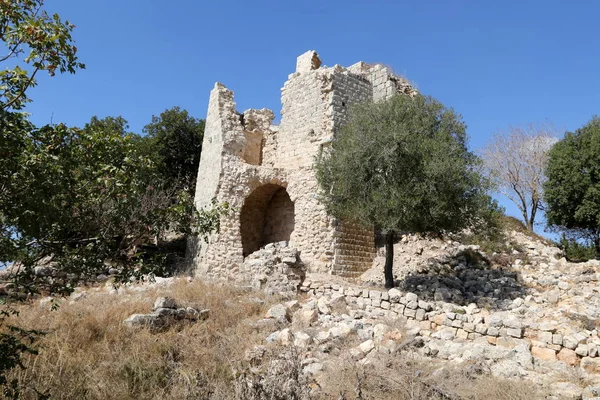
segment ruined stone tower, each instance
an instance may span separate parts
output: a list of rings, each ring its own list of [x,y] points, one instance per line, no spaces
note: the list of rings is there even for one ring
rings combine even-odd
[[[208,206],[214,197],[220,202],[228,202],[233,211],[222,219],[220,232],[212,237],[209,244],[199,243],[194,252],[194,261],[197,275],[216,278],[225,278],[237,281],[252,278],[256,264],[247,262],[251,255],[270,243],[288,242],[296,261],[309,271],[354,276],[359,275],[371,266],[376,253],[373,231],[335,220],[327,214],[318,199],[318,186],[313,169],[314,160],[332,140],[337,130],[348,118],[348,108],[355,103],[382,99],[399,92],[411,94],[414,90],[407,81],[395,75],[383,65],[359,62],[347,68],[339,66],[323,67],[316,51],[308,51],[297,58],[296,69],[282,88],[281,122],[279,126],[271,125],[274,115],[272,111],[251,109],[239,114],[236,110],[232,92],[219,82],[211,91],[194,203],[199,208]],[[268,250],[270,255],[277,250]]]

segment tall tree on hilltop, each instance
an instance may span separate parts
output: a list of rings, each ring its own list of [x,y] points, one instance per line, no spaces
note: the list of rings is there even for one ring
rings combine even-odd
[[[547,204],[546,215],[548,225],[557,230],[567,234],[576,239],[583,239],[593,243],[597,256],[600,255],[600,117],[594,116],[586,125],[574,132],[567,132],[564,138],[555,144],[549,153],[549,160],[547,170],[547,180],[544,186],[544,197]]]
[[[550,149],[557,140],[556,135],[550,127],[530,125],[524,128],[514,127],[509,128],[508,132],[495,134],[482,151],[482,156],[484,164],[484,172],[496,191],[504,195],[516,205],[521,213],[524,224],[529,231],[533,231],[537,212],[543,209],[543,186],[545,179],[545,172],[548,161],[548,153]]]
[[[329,212],[339,219],[357,222],[367,227],[377,227],[386,233],[385,287],[393,287],[393,247],[395,234],[401,232],[412,232],[416,233],[454,231],[467,227],[489,199],[485,194],[483,182],[475,169],[479,159],[467,149],[467,138],[465,125],[455,113],[431,97],[398,95],[385,101],[363,104],[352,110],[350,120],[336,135],[329,152],[316,161],[316,173],[322,188],[322,198]]]
[[[159,116],[153,116],[151,123],[143,128],[148,137],[150,152],[154,154],[160,166],[162,174],[167,181],[174,182],[181,187],[186,187],[191,193],[195,187],[199,164],[205,125],[205,120],[191,117],[188,112],[177,107],[163,111]]]

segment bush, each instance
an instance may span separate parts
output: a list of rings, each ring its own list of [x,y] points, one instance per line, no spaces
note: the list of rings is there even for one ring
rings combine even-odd
[[[563,234],[557,246],[562,249],[565,253],[565,257],[568,261],[573,262],[583,262],[592,259],[596,258],[598,255],[596,250],[596,246],[588,241],[577,240],[573,238],[569,238]]]
[[[600,254],[600,173],[600,117],[594,117],[586,125],[574,132],[567,132],[564,138],[554,145],[551,151],[547,171],[547,180],[544,186],[544,197],[547,204],[546,215],[548,225],[554,229],[577,239],[581,239],[594,244],[596,251]],[[584,250],[576,246],[570,246],[577,254]]]

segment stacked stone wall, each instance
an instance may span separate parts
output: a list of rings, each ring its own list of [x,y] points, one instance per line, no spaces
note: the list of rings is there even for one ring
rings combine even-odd
[[[254,165],[261,165],[262,161],[263,133],[259,132],[254,132],[244,131],[244,136],[246,144],[244,147],[244,151],[242,155],[244,162]]]
[[[300,257],[310,272],[328,272],[331,268],[334,252],[334,229],[333,218],[328,216],[324,205],[318,200],[318,184],[312,171],[307,168],[301,168],[288,174],[290,183],[288,191],[295,206],[295,228],[291,236],[291,244],[300,250]]]
[[[335,251],[332,269],[332,273],[343,276],[355,277],[360,275],[373,266],[373,260],[376,256],[377,252],[375,245],[375,237],[373,229],[367,229],[361,226],[347,222],[342,222],[336,225],[336,239],[334,245]]]
[[[286,188],[288,184],[284,171],[249,165],[234,159],[229,159],[223,163],[224,167],[220,188],[217,198],[218,202],[227,202],[231,210],[229,214],[221,218],[221,225],[220,232],[212,236],[209,245],[205,245],[206,249],[202,259],[198,265],[200,274],[215,278],[225,278],[238,281],[237,273],[244,260],[244,252],[241,227],[242,213],[245,201],[255,190],[262,186],[269,185]]]
[[[362,77],[371,83],[373,96],[371,100],[377,101],[386,99],[398,93],[413,95],[417,92],[414,88],[405,78],[397,76],[387,67],[381,64],[369,64],[362,62],[358,62],[348,68],[348,71]]]
[[[330,80],[328,71],[317,70],[294,75],[287,81],[282,90],[282,117],[277,136],[277,151],[272,161],[274,166],[290,169],[296,169],[302,167],[310,167],[319,151],[321,141],[326,137],[332,135],[324,129],[326,120],[325,115],[327,104],[323,101],[329,90]]]
[[[474,304],[465,307],[438,301],[425,301],[416,294],[395,289],[382,291],[354,286],[313,282],[306,279],[299,290],[312,296],[343,299],[349,308],[348,312],[350,317],[360,319],[369,318],[406,321],[416,335],[428,337],[438,340],[429,342],[425,351],[427,355],[450,356],[451,352],[447,351],[451,341],[462,343],[485,343],[502,348],[514,349],[520,346],[530,350],[532,356],[544,361],[555,361],[559,360],[571,365],[577,365],[581,363],[582,367],[595,370],[600,356],[600,340],[595,332],[584,329],[574,333],[567,327],[556,326],[543,320],[526,320],[516,312],[506,311],[491,311],[479,308]]]
[[[333,125],[331,129],[335,134],[342,126],[348,122],[351,108],[358,104],[373,100],[373,88],[370,82],[363,77],[335,67],[332,74],[333,80],[333,87],[332,95],[330,99],[328,114],[331,115],[331,121]]]

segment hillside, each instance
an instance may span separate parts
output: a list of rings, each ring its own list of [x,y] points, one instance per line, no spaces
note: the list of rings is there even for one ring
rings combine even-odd
[[[600,309],[597,293],[600,265],[597,261],[575,264],[565,261],[557,248],[513,230],[509,239],[523,251],[490,255],[456,242],[405,236],[396,246],[399,288],[381,291],[381,264],[354,281],[326,275],[308,275],[297,297],[268,296],[261,292],[202,282],[188,278],[157,278],[157,282],[114,288],[110,285],[82,288],[65,300],[55,299],[60,306],[55,312],[50,310],[53,303],[48,297],[22,307],[18,322],[26,328],[43,329],[46,333],[36,345],[40,355],[27,357],[24,369],[15,373],[34,399],[34,389],[51,394],[53,398],[156,398],[275,399],[302,398],[378,399],[419,398],[460,399],[591,398],[600,384],[600,342],[597,325]],[[163,295],[174,299],[179,306],[207,310],[207,319],[175,317],[178,310],[159,307],[154,314],[160,323],[123,323],[131,314],[151,312],[154,301]]]

